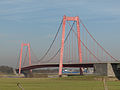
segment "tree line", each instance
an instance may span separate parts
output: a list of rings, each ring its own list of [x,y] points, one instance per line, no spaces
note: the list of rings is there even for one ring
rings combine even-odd
[[[0,66],[0,74],[13,74],[13,68],[8,66]]]

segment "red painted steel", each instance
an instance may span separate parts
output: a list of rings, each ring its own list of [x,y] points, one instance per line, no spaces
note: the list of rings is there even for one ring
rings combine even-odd
[[[72,64],[73,62],[73,32],[72,34]]]
[[[64,44],[65,32],[65,27],[66,19],[66,15],[65,17],[64,15],[63,20],[62,32],[62,36],[61,47],[60,59],[59,70],[59,76],[63,75],[62,74],[63,61],[63,56]]]
[[[88,57],[87,49],[86,50],[86,63],[88,58],[87,55]],[[87,31],[86,34],[86,48],[88,44],[87,43]]]
[[[19,68],[19,74],[21,74],[21,68],[22,56],[23,46],[23,42],[21,45],[20,57]]]
[[[80,19],[80,21],[81,23],[90,36],[96,43],[102,50],[103,48],[103,51],[107,54],[114,60],[118,62],[120,62],[115,58],[107,51],[100,45],[97,41],[89,32],[86,27],[82,22]]]
[[[91,51],[92,50],[88,50],[90,49],[80,40],[82,45],[86,48],[91,55],[93,55],[94,58],[100,62],[102,61],[94,55]],[[77,34],[74,30],[73,27],[72,29],[76,36],[77,36]],[[70,27],[71,27],[71,26],[70,25]]]
[[[69,59],[69,63],[71,63],[71,60],[70,55],[71,57],[70,52],[71,52],[70,49],[70,36],[69,39],[69,57],[68,55]]]
[[[60,59],[59,72],[59,76],[63,75],[62,74],[63,62],[63,56],[64,46],[65,32],[65,27],[66,21],[77,21],[77,33],[78,45],[79,59],[80,63],[82,63],[82,59],[81,48],[81,44],[80,35],[80,31],[79,18],[78,16],[74,17],[68,17],[64,16],[63,19],[62,33],[62,37],[61,46]]]
[[[78,16],[74,17],[68,17],[64,16],[63,19],[62,23],[63,22],[61,25],[62,25],[62,36],[61,47],[56,54],[56,55],[55,55],[46,62],[48,62],[54,58],[57,54],[60,50],[60,60],[59,64],[55,64],[49,65],[51,64],[41,65],[31,65],[31,57],[30,44],[28,43],[22,43],[21,46],[20,56],[19,67],[18,72],[19,70],[19,74],[21,74],[21,70],[29,70],[33,71],[31,69],[46,67],[59,67],[59,76],[63,75],[62,74],[62,68],[65,67],[79,67],[80,69],[81,75],[82,73],[82,68],[80,67],[93,67],[92,61],[91,63],[90,60],[92,60],[94,57],[96,61],[97,59],[97,63],[101,63],[101,61],[99,57],[99,56],[102,56],[102,60],[105,53],[106,55],[106,62],[109,55],[112,61],[114,59],[115,61],[119,61],[113,57],[99,44],[93,36],[89,33],[87,29],[82,22],[81,22],[79,22],[79,18]],[[69,24],[72,30],[75,34],[77,36],[78,46],[79,63],[80,64],[64,64],[63,61],[64,44],[65,40],[66,42],[65,35],[65,29],[66,21],[76,21],[77,29],[77,33],[73,30],[72,26]],[[28,47],[29,57],[29,66],[21,68],[23,67],[21,67],[22,63],[22,59],[23,47],[26,46]],[[81,41],[80,34],[80,23],[81,23],[81,25],[85,28],[86,32],[86,42],[85,44],[85,39],[83,35],[83,41]],[[86,50],[86,61],[87,59],[86,64],[82,62],[82,57],[81,44],[83,45]],[[70,57],[66,57],[66,61],[67,59],[68,58],[71,62],[70,58],[71,60],[70,56],[72,57],[72,61],[73,59],[73,35],[72,37],[72,55],[70,55],[71,54],[70,51],[70,46],[67,47],[67,50],[69,54],[67,56],[68,56]],[[91,41],[88,41],[91,43],[87,43],[87,35],[88,35],[92,38],[93,42],[93,46],[92,48],[91,44],[92,46]],[[43,60],[43,58],[47,55],[55,40],[56,39],[54,39],[51,45],[50,46],[50,47],[46,53],[46,54],[38,61]],[[100,55],[99,51],[100,51],[99,48],[103,51],[100,52],[103,53]],[[56,38],[58,34],[59,30],[58,28],[58,31],[55,37]],[[84,57],[85,55],[84,56],[85,52],[83,52]],[[97,46],[97,51],[96,48],[96,44]],[[91,57],[92,55],[93,57],[93,58]],[[69,47],[69,51],[68,49]],[[93,51],[92,49],[93,47]],[[70,38],[69,39],[70,41]],[[69,43],[70,45],[70,42]]]
[[[82,62],[82,56],[81,49],[81,45],[80,32],[80,26],[79,21],[79,17],[77,15],[76,19],[77,17],[77,32],[78,44],[79,54],[79,58],[81,64]]]
[[[89,47],[91,51],[91,40],[89,40]],[[89,64],[91,60],[91,54],[89,52]]]
[[[31,67],[31,56],[30,47],[30,43],[28,43],[28,45],[26,46],[28,46],[29,58],[29,64]],[[32,72],[32,70],[29,71]]]
[[[21,71],[22,59],[23,47],[26,46],[28,47],[29,57],[29,64],[31,67],[31,57],[30,48],[30,44],[28,43],[22,43],[21,46],[20,56],[19,69],[19,74],[21,74]],[[31,69],[30,71],[32,71]]]

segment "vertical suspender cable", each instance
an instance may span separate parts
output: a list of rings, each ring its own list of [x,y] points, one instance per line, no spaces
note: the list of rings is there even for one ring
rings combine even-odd
[[[69,38],[69,64],[71,62],[70,53],[70,35]]]
[[[86,64],[87,62],[87,58],[88,60],[87,55],[88,57],[87,52],[87,48],[86,51]],[[87,45],[87,31],[86,33],[86,47]]]
[[[120,62],[120,61],[119,61],[106,51],[97,41],[88,31],[84,24],[83,25],[82,20],[80,20],[81,23],[85,29],[91,37],[100,47],[101,48],[103,49],[105,53],[106,53],[114,60],[118,62]]]
[[[74,64],[73,55],[73,31],[72,34],[72,61]]]

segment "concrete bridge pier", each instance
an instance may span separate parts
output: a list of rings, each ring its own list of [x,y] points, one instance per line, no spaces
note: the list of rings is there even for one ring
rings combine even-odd
[[[116,77],[120,79],[120,63],[98,63],[94,64],[94,73],[95,75],[104,76]]]

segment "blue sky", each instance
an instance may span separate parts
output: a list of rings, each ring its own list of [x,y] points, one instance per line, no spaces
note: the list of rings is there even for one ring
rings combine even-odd
[[[104,47],[109,51],[110,51],[112,55],[119,59],[120,57],[119,52],[120,54],[120,40],[119,42],[120,34],[119,36],[120,30],[120,0],[0,0],[0,65],[4,65],[15,66],[17,61],[17,57],[19,52],[20,46],[22,42],[30,42],[32,47],[39,58],[39,53],[44,52],[51,42],[49,41],[52,41],[53,37],[57,31],[57,29],[63,16],[63,15],[72,16],[79,16],[87,27],[89,31],[101,44]],[[42,52],[41,50],[42,47]]]

